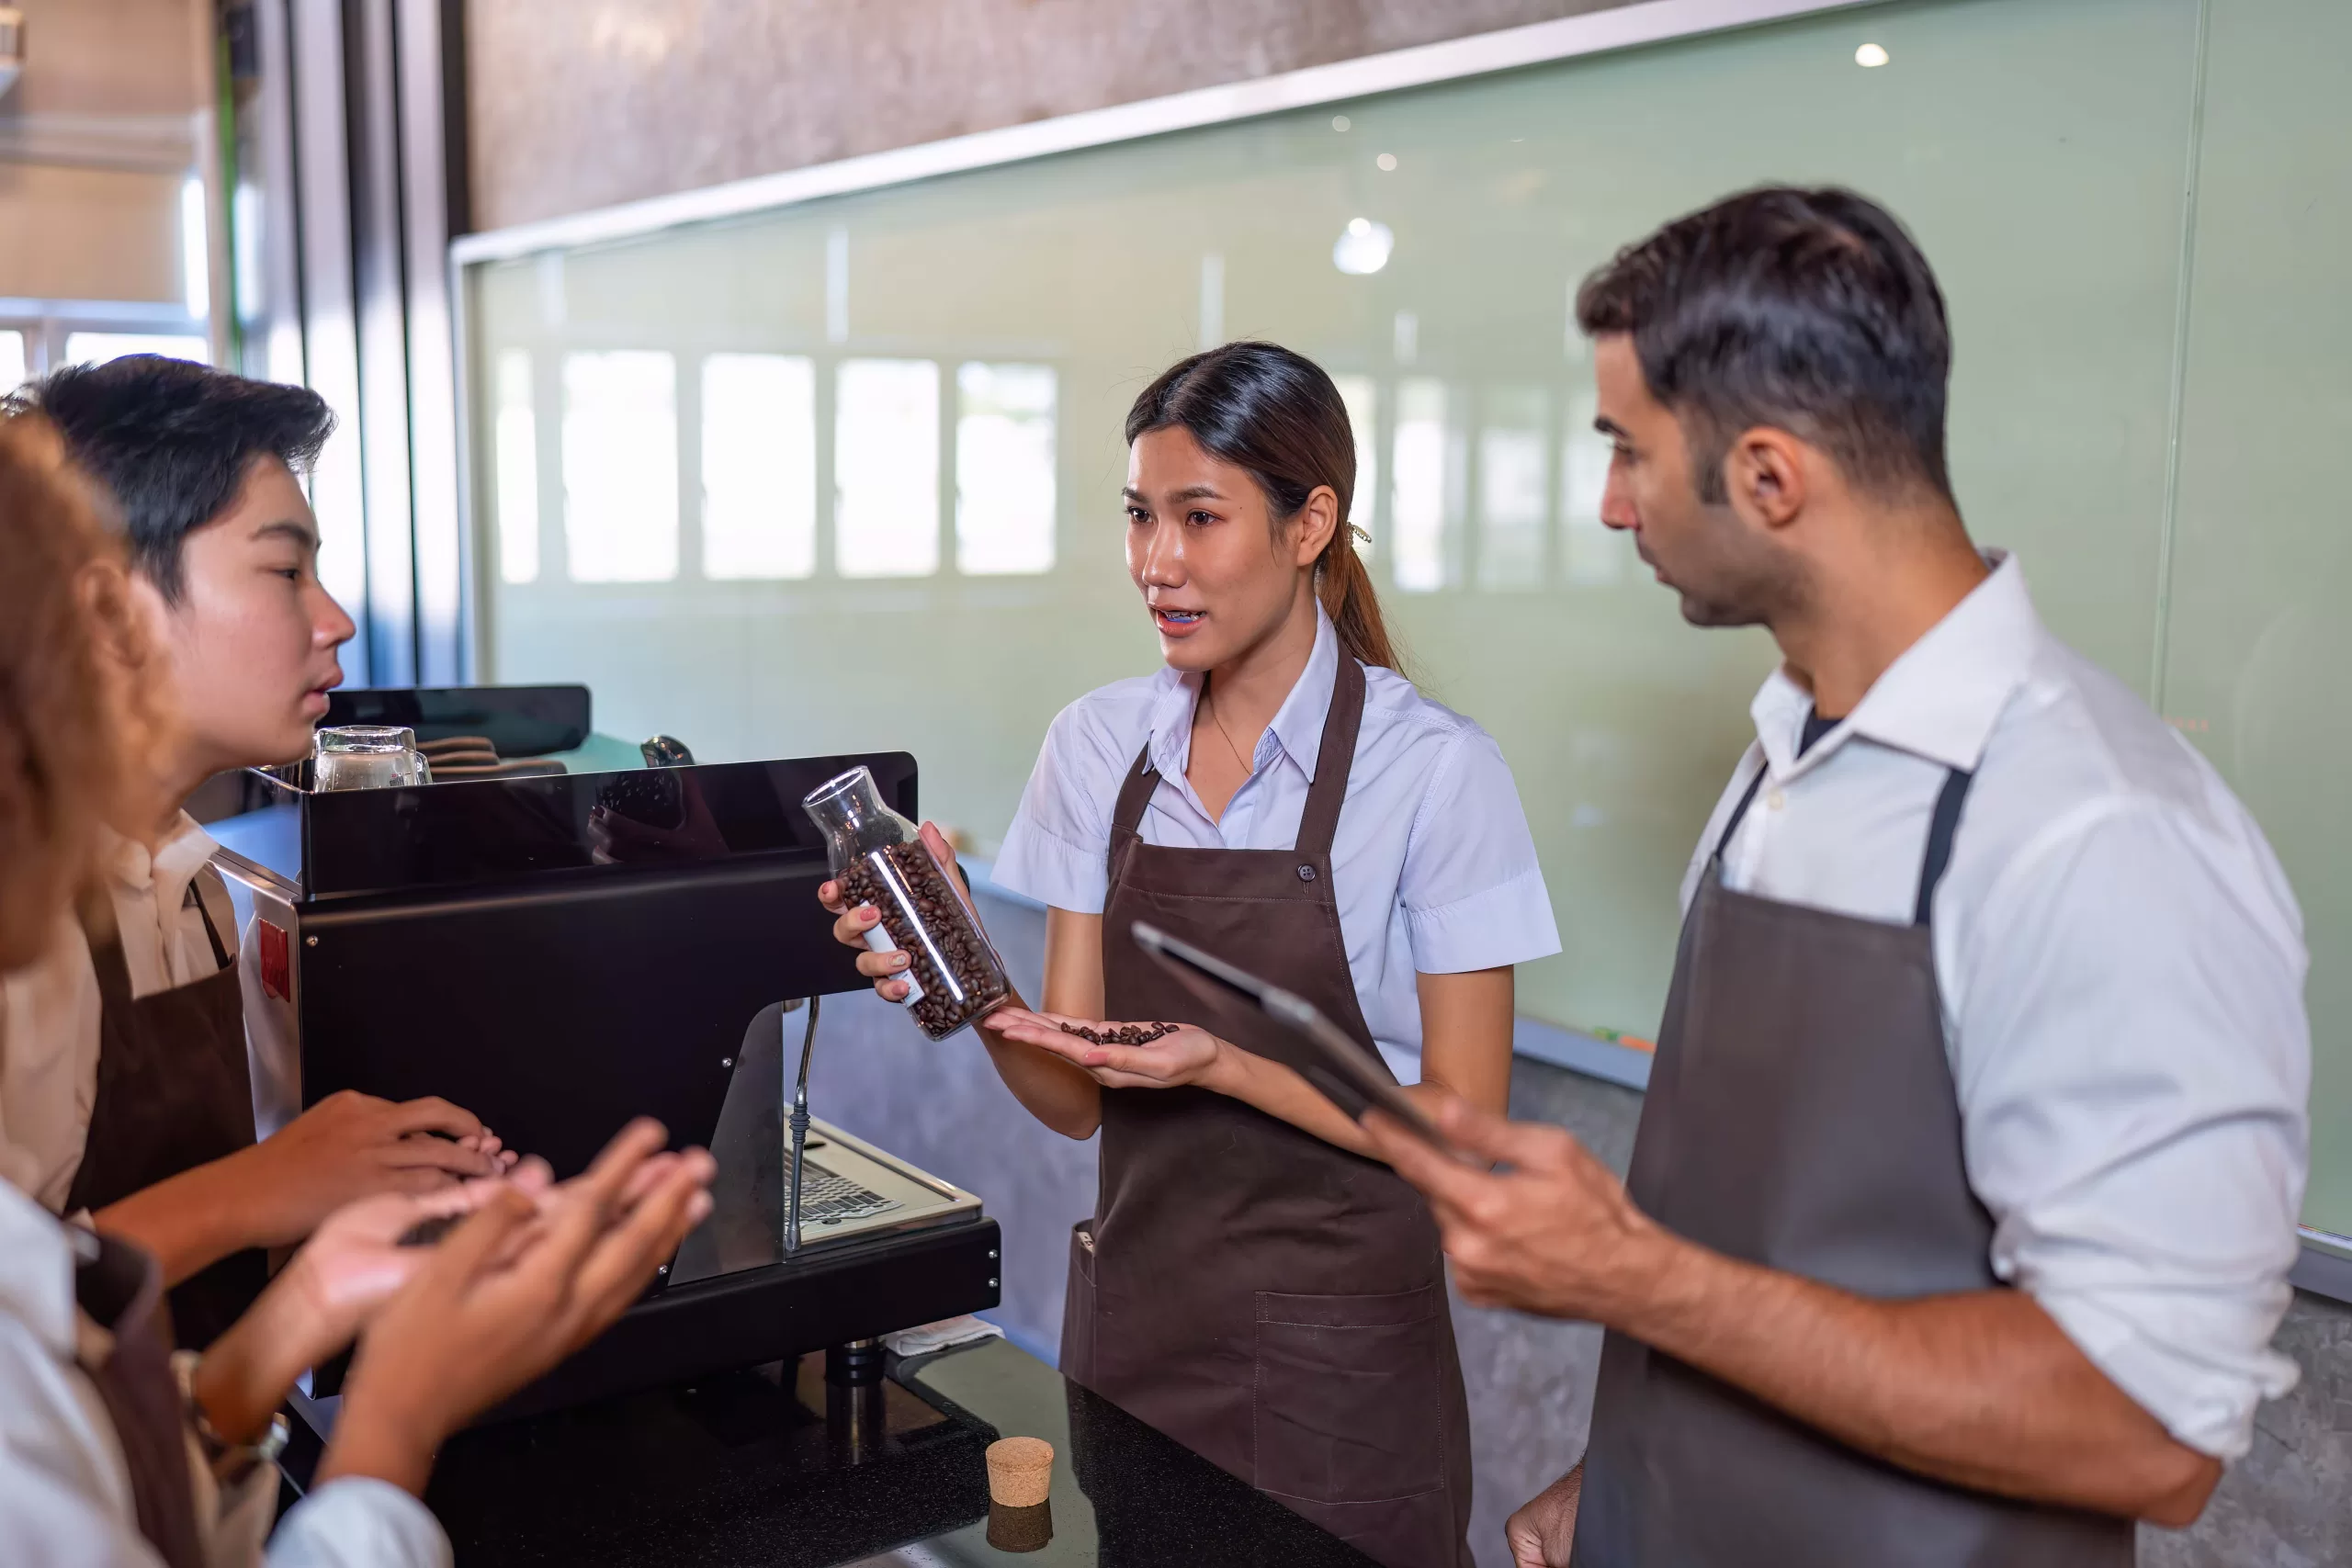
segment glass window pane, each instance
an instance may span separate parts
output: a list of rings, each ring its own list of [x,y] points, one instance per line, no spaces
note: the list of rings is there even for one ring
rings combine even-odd
[[[749,354],[714,354],[704,359],[702,378],[703,571],[713,580],[807,578],[814,572],[816,550],[814,365],[808,357]]]
[[[1566,580],[1573,585],[1604,585],[1623,580],[1634,551],[1630,536],[1604,527],[1599,515],[1611,458],[1611,444],[1593,428],[1598,399],[1588,389],[1570,399],[1563,442],[1562,510]]]
[[[1549,428],[1546,395],[1540,388],[1489,390],[1485,399],[1486,420],[1477,438],[1480,463],[1478,577],[1481,587],[1489,591],[1533,591],[1542,589],[1548,493],[1547,472]]]
[[[957,372],[959,407],[956,443],[957,520],[957,570],[974,575],[1047,572],[1055,563],[1056,460],[1055,456],[1056,373],[1045,366],[967,363]]]
[[[1448,546],[1449,503],[1458,460],[1451,461],[1446,389],[1442,381],[1415,377],[1399,382],[1394,446],[1392,513],[1395,540],[1392,571],[1396,587],[1409,592],[1430,592],[1450,585],[1458,576]]]
[[[68,334],[63,358],[68,363],[98,363],[130,355],[150,354],[209,364],[209,349],[207,338],[195,334],[145,333],[85,331]]]
[[[937,364],[928,360],[849,359],[838,367],[835,412],[836,567],[847,578],[928,575],[939,570],[939,379]]]
[[[569,575],[573,581],[656,581],[674,580],[678,570],[678,499],[674,357],[664,351],[613,351],[567,354],[563,363],[562,468]]]
[[[1368,538],[1373,537],[1378,476],[1376,439],[1377,387],[1371,377],[1342,374],[1333,378],[1346,408],[1352,432],[1357,465],[1349,522]]]
[[[24,334],[17,330],[0,330],[0,388],[14,389],[27,378],[28,369]]]
[[[525,349],[502,350],[496,360],[496,402],[493,454],[497,533],[502,581],[511,583],[535,582],[540,569],[537,434],[531,356]]]

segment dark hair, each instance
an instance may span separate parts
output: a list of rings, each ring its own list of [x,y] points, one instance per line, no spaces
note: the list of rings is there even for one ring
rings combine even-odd
[[[1395,669],[1400,667],[1369,576],[1355,550],[1350,517],[1356,468],[1353,434],[1344,401],[1327,372],[1306,357],[1271,343],[1246,341],[1228,344],[1182,360],[1161,374],[1136,398],[1125,423],[1125,439],[1130,445],[1147,432],[1181,425],[1212,456],[1246,469],[1262,491],[1278,524],[1296,516],[1316,487],[1328,485],[1337,495],[1339,522],[1316,565],[1316,590],[1344,649],[1361,662]]]
[[[1583,282],[1577,299],[1577,322],[1588,334],[1630,333],[1648,390],[1681,421],[1691,446],[1696,490],[1711,504],[1724,500],[1722,457],[1737,433],[1760,424],[1783,428],[1827,452],[1857,484],[1887,494],[1922,489],[1950,499],[1944,427],[1951,348],[1944,303],[1930,266],[1901,224],[1882,207],[1848,190],[1760,186],[1676,220],[1619,254]]]
[[[181,555],[184,539],[232,505],[254,460],[273,456],[299,475],[309,468],[334,427],[334,415],[318,394],[305,388],[254,380],[184,360],[139,354],[96,365],[70,366],[22,389],[6,400],[11,413],[39,410],[54,424],[74,461],[102,486],[119,508],[134,567],[174,602],[182,588]]]

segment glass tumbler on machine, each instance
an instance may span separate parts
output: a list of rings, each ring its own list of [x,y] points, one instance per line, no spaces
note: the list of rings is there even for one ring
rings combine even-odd
[[[862,765],[822,784],[804,797],[803,807],[826,837],[831,872],[850,908],[870,903],[881,917],[865,939],[874,952],[904,951],[910,962],[901,976],[912,987],[902,1004],[931,1040],[943,1040],[1010,1000],[1011,988],[1001,959],[947,869],[942,866],[922,840],[915,825],[883,804],[870,771]]]
[[[315,734],[313,789],[318,792],[419,784],[432,782],[429,765],[415,747],[413,729],[405,727],[348,726],[322,728]]]

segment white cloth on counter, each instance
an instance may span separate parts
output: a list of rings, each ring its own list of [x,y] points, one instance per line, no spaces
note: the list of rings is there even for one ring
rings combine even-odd
[[[1426,698],[1393,670],[1366,666],[1366,704],[1332,853],[1334,887],[1347,958],[1368,1028],[1379,1044],[1417,1052],[1422,1044],[1417,973],[1456,973],[1523,963],[1561,951],[1550,900],[1512,775],[1497,744],[1477,724]],[[1295,845],[1342,654],[1333,625],[1318,609],[1317,639],[1306,669],[1256,746],[1250,776],[1215,819],[1185,778],[1200,678],[1170,669],[1103,687],[1074,702],[1054,720],[993,869],[992,880],[1013,892],[1074,913],[1101,913],[1105,903],[1111,818],[1124,781],[1146,745],[1162,777],[1138,827],[1144,841],[1159,846],[1277,851]],[[1247,966],[1248,953],[1223,954]]]
[[[884,1345],[892,1352],[902,1357],[913,1357],[1003,1337],[1001,1327],[975,1315],[966,1314],[883,1335]]]
[[[85,1564],[95,1568],[160,1568],[161,1560],[140,1531],[124,1450],[96,1388],[75,1360],[74,1257],[61,1223],[12,1186],[0,1182],[0,1535],[10,1564]],[[265,1554],[258,1547],[277,1490],[276,1470],[261,1466],[232,1496],[217,1494],[191,1435],[188,1450],[202,1535],[214,1568],[447,1568],[453,1560],[447,1538],[421,1500],[384,1482],[356,1477],[333,1481],[315,1489],[282,1519]]]
[[[2309,1030],[2302,992],[2307,959],[2294,896],[2258,828],[2205,759],[2121,682],[2054,638],[2038,619],[2018,561],[1996,556],[1993,575],[1883,674],[1849,716],[1800,758],[1812,694],[1781,671],[1768,679],[1751,706],[1758,736],[1702,836],[1682,890],[1686,908],[1728,814],[1761,766],[1769,774],[1724,857],[1730,889],[1889,922],[1910,922],[1929,819],[1949,768],[1975,772],[1933,910],[1933,952],[1970,1183],[1996,1223],[1989,1260],[1997,1276],[2028,1292],[2106,1374],[2187,1445],[2228,1459],[2247,1451],[2256,1404],[2291,1389],[2298,1371],[2269,1341],[2288,1304],[2308,1154]]]

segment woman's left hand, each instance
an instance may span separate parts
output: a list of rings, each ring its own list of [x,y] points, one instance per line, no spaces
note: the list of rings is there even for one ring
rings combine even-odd
[[[1076,1064],[1104,1087],[1160,1089],[1202,1084],[1217,1069],[1230,1047],[1217,1037],[1192,1024],[1176,1024],[1170,1032],[1143,1045],[1099,1044],[1061,1026],[1109,1034],[1130,1025],[1007,1008],[987,1017],[983,1026],[1005,1038],[1035,1046]]]

